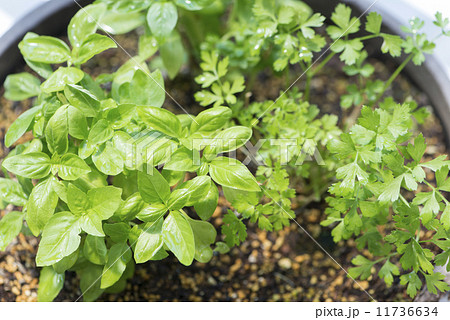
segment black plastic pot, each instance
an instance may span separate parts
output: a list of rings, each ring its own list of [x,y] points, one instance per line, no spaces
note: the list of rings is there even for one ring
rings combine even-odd
[[[6,33],[0,39],[0,81],[3,82],[7,75],[20,65],[23,61],[17,46],[20,41],[27,32],[31,31],[41,34],[57,36],[63,35],[71,18],[79,9],[79,5],[73,0],[50,0],[21,19]],[[428,57],[426,62],[423,66],[417,67],[409,64],[406,71],[416,83],[418,87],[428,95],[444,127],[446,140],[450,143],[450,73],[444,72],[450,68],[443,58],[443,53],[449,52],[441,48],[450,49],[450,39],[446,43],[439,42],[440,49],[436,54]],[[400,28],[410,16],[423,16],[415,8],[402,1],[399,9],[399,2],[387,1],[379,1],[374,4],[372,0],[344,0],[362,13],[370,7],[370,11],[376,11],[383,16],[384,27],[397,34],[403,35]],[[340,1],[336,0],[305,0],[313,9],[329,17],[336,6]],[[91,0],[76,0],[79,4],[83,6],[93,1]],[[432,21],[425,21],[428,26],[432,25]]]

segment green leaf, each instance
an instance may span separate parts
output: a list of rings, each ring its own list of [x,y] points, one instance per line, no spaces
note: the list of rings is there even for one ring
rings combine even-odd
[[[113,137],[114,133],[113,129],[110,126],[107,120],[103,119],[101,119],[95,123],[91,129],[89,133],[88,140],[88,142],[94,145],[97,144],[101,144],[109,140]]]
[[[408,152],[415,161],[420,162],[425,152],[426,148],[425,140],[422,134],[420,134],[415,138],[414,143],[414,145],[410,144],[408,144],[407,149]]]
[[[412,298],[416,296],[417,292],[421,289],[422,285],[422,283],[420,279],[417,274],[413,271],[413,272],[406,274],[402,275],[400,278],[400,284],[404,285],[408,284],[407,288],[407,292],[410,297]]]
[[[80,278],[80,287],[83,298],[83,301],[87,302],[90,301],[94,301],[103,293],[103,289],[100,288],[100,281],[99,281],[102,276],[103,270],[102,266],[92,264],[88,264],[87,266],[80,270],[76,270]]]
[[[105,265],[107,261],[107,248],[105,242],[105,237],[98,237],[90,235],[87,235],[84,243],[83,250],[84,257],[91,262],[98,265]]]
[[[394,280],[393,275],[397,276],[401,273],[398,267],[390,262],[391,261],[387,260],[380,270],[378,274],[380,278],[384,279],[385,283],[389,286],[391,286]]]
[[[64,283],[64,273],[60,274],[55,271],[51,266],[49,267],[47,266],[42,269],[40,273],[39,282],[38,296],[37,298],[38,302],[52,302],[57,296],[63,287]]]
[[[399,36],[396,35],[382,34],[382,36],[384,40],[382,45],[381,50],[384,53],[388,53],[393,57],[397,57],[401,56],[402,48],[401,44],[403,43],[403,39]]]
[[[10,179],[0,178],[0,201],[4,201],[4,202],[12,204],[16,206],[24,206],[27,201],[27,196],[24,192],[22,186],[16,181]]]
[[[140,211],[144,208],[145,204],[145,203],[142,199],[140,194],[139,193],[135,193],[131,195],[123,202],[122,202],[117,211],[115,215],[116,216],[121,220],[124,221],[128,221],[133,220]]]
[[[208,0],[175,0],[176,5],[181,7],[187,10],[194,11],[200,10],[209,5],[210,5],[210,1]]]
[[[54,190],[55,183],[57,182],[56,178],[51,177],[36,185],[33,189],[27,203],[27,214],[26,218],[28,226],[34,235],[37,237],[47,224],[53,215],[58,201],[58,196]]]
[[[137,215],[136,218],[137,218],[142,221],[147,222],[154,222],[160,218],[165,215],[165,214],[168,210],[165,204],[159,203],[153,203],[155,204],[148,205],[141,210]]]
[[[50,93],[64,90],[66,85],[75,84],[79,82],[83,79],[84,75],[83,71],[79,69],[72,67],[60,67],[43,83],[41,85],[41,90],[46,93]]]
[[[195,117],[195,121],[192,121],[190,126],[191,134],[196,132],[201,133],[210,133],[220,129],[231,119],[232,113],[231,109],[226,107],[216,107],[204,111],[200,113]]]
[[[368,16],[367,17],[366,27],[366,31],[371,33],[376,34],[380,33],[382,21],[382,16],[379,14],[375,12],[370,12]]]
[[[89,131],[88,130],[87,120],[84,114],[78,109],[72,106],[68,106],[68,121],[69,129],[68,129],[70,136],[80,140],[86,140],[88,136]]]
[[[78,218],[69,212],[61,212],[52,216],[48,223],[45,227],[43,231],[36,258],[36,262],[37,266],[46,266],[51,265],[59,261],[65,257],[73,253],[79,247],[81,239],[79,235],[80,229],[78,222]]]
[[[50,119],[45,129],[45,135],[48,147],[51,153],[57,153],[61,155],[67,152],[69,143],[68,138],[69,131],[68,118],[68,105],[59,108]]]
[[[172,33],[160,47],[160,54],[163,61],[165,67],[168,73],[170,78],[173,79],[178,73],[182,66],[185,59],[185,55],[186,53],[182,43],[180,35],[176,32],[172,32]]]
[[[150,35],[141,35],[139,39],[139,56],[144,60],[148,59],[154,55],[158,50],[159,49],[158,42],[154,36]]]
[[[23,222],[23,213],[15,211],[12,211],[4,216],[0,221],[0,251],[5,251],[10,242],[16,237],[17,237],[20,232],[22,228]]]
[[[85,116],[90,117],[95,117],[101,108],[100,102],[94,94],[80,86],[76,85],[69,85],[64,88],[64,93],[70,104],[80,110]]]
[[[84,40],[78,52],[78,57],[73,61],[77,64],[82,64],[86,62],[96,55],[102,52],[112,48],[117,48],[116,44],[110,37],[97,34],[91,34]]]
[[[450,229],[450,206],[448,205],[447,205],[444,210],[441,216],[440,220],[443,225],[446,231]]]
[[[368,278],[371,274],[371,269],[375,263],[360,255],[359,255],[352,259],[352,263],[358,267],[356,267],[350,268],[348,271],[349,275],[353,278],[358,278],[359,276],[361,280],[364,280]]]
[[[31,108],[20,115],[13,123],[9,128],[5,136],[5,147],[9,147],[13,144],[28,130],[36,115],[42,110],[42,106],[37,106],[32,108]]]
[[[149,73],[137,68],[131,81],[128,86],[122,86],[119,90],[121,103],[130,103],[141,106],[146,106],[159,108],[164,104],[165,96],[164,81],[161,73],[158,69],[152,73]]]
[[[190,225],[192,229],[194,235],[195,249],[195,254],[194,258],[198,261],[202,263],[206,263],[210,261],[212,257],[213,253],[211,246],[215,241],[217,234],[215,229],[213,225],[209,223],[204,221],[200,221],[189,218],[187,218]]]
[[[68,188],[67,203],[70,210],[70,211],[76,215],[82,215],[86,213],[90,206],[88,198],[86,194],[75,186],[76,185],[70,184],[69,184]]]
[[[6,99],[15,101],[19,101],[28,99],[35,96],[39,95],[40,91],[40,80],[35,77],[27,72],[23,72],[23,73],[8,75],[4,83],[5,91],[4,95]]]
[[[222,234],[226,235],[225,236],[225,241],[228,246],[233,247],[234,245],[238,245],[242,242],[247,238],[246,226],[242,221],[242,219],[237,218],[235,214],[230,210],[228,210],[228,213],[224,216],[223,220],[223,224],[221,228]]]
[[[5,159],[2,164],[4,168],[11,172],[15,174],[26,178],[39,179],[43,178],[49,175],[51,168],[51,161],[49,157],[44,153],[40,152],[31,152],[33,153],[22,154],[16,155]]]
[[[129,237],[130,231],[130,227],[128,223],[120,222],[118,223],[114,223],[110,224],[108,223],[104,225],[105,234],[110,237],[112,241],[116,243],[121,242],[126,242]]]
[[[332,21],[337,25],[335,26],[331,26],[327,27],[327,31],[330,36],[333,40],[346,36],[346,35],[358,32],[360,27],[360,20],[356,17],[351,17],[352,12],[351,8],[341,3],[337,5],[331,17]]]
[[[173,153],[170,157],[169,161],[164,165],[164,169],[173,171],[194,172],[200,168],[201,163],[200,162],[200,155],[198,151],[194,150],[190,150],[184,147],[181,147]]]
[[[446,292],[450,289],[450,287],[445,281],[446,277],[445,275],[438,272],[433,272],[433,273],[429,275],[425,274],[425,278],[428,291],[429,291],[434,294],[438,294],[438,291],[445,293]]]
[[[232,151],[244,145],[248,141],[249,141],[252,135],[252,131],[250,128],[242,126],[234,126],[226,129],[218,133],[205,149],[203,153],[210,155],[218,155],[216,154]]]
[[[153,222],[146,223],[143,227],[135,246],[134,252],[134,256],[136,263],[145,263],[156,255],[163,245],[162,231],[163,219],[161,218]]]
[[[84,175],[88,174],[91,170],[89,166],[80,158],[74,154],[68,153],[62,156],[58,166],[58,175],[64,180],[75,180]]]
[[[181,138],[182,136],[182,129],[180,120],[172,113],[167,110],[155,107],[139,106],[137,109],[138,114],[142,121],[148,126],[153,129],[161,132],[172,137]]]
[[[127,263],[130,261],[132,256],[131,251],[126,242],[114,244],[109,250],[107,256],[107,262],[103,270],[103,274],[101,278],[101,289],[107,288],[111,286],[118,281],[121,277],[126,268]]]
[[[400,175],[394,179],[390,182],[385,184],[384,191],[383,191],[378,198],[378,200],[382,202],[386,202],[390,201],[393,202],[397,200],[399,198],[400,194],[400,190],[401,186],[404,176]]]
[[[143,200],[147,203],[158,203],[165,202],[169,199],[170,195],[170,186],[161,174],[156,168],[152,167],[148,169],[149,173],[138,172],[138,189],[141,195]]]
[[[114,35],[123,34],[127,33],[134,30],[140,26],[145,24],[146,21],[144,12],[118,12],[111,10],[107,10],[105,14],[102,18],[100,22],[101,28],[107,32]]]
[[[61,40],[57,38],[46,36],[39,36],[37,37],[27,38],[23,40],[19,43],[19,48],[23,56],[27,59],[32,61],[44,63],[57,64],[62,63],[66,61],[70,58],[70,50],[66,43]]]
[[[68,34],[69,40],[73,47],[77,48],[81,46],[86,38],[93,34],[97,31],[99,21],[100,21],[106,10],[106,5],[102,3],[93,4],[86,6],[80,10],[74,15],[69,24],[67,32]]]
[[[250,191],[260,191],[260,188],[254,177],[248,169],[241,163],[235,159],[223,157],[219,157],[214,159],[210,164],[209,172],[213,180],[220,185],[236,189]]]
[[[173,3],[169,2],[156,2],[151,5],[147,15],[147,22],[153,35],[154,35],[158,38],[163,39],[170,35],[177,23],[178,17],[177,9]]]
[[[75,250],[71,255],[65,257],[52,266],[55,272],[60,274],[64,274],[64,272],[68,270],[74,266],[78,259],[79,255],[79,250]]]
[[[192,264],[195,254],[195,244],[193,231],[188,221],[180,212],[175,211],[170,213],[163,223],[162,232],[164,243],[174,254],[182,264],[188,266]]]
[[[196,202],[194,205],[194,208],[197,213],[197,214],[202,220],[206,220],[210,218],[216,209],[218,205],[218,201],[219,195],[217,187],[214,183],[210,183],[210,188],[207,194]]]
[[[107,143],[102,145],[97,151],[96,153],[92,155],[92,160],[99,171],[107,175],[115,176],[119,174],[123,171],[124,161],[120,153],[117,149],[112,146],[111,142],[108,141]]]

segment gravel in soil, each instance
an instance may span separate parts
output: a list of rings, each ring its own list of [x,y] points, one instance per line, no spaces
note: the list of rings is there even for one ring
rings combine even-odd
[[[234,248],[227,254],[214,256],[209,264],[195,262],[189,267],[183,266],[172,256],[162,261],[145,263],[137,266],[135,276],[129,280],[125,291],[119,294],[105,294],[99,299],[106,301],[371,301],[370,296],[379,301],[410,301],[403,286],[399,286],[398,278],[390,289],[377,277],[356,283],[346,275],[345,271],[352,266],[350,260],[359,253],[352,240],[334,244],[329,229],[318,225],[324,217],[325,204],[321,203],[312,203],[307,208],[297,209],[297,222],[302,228],[295,223],[281,231],[269,233],[258,229],[253,225],[248,224],[248,238],[241,246]],[[0,301],[36,301],[39,271],[34,261],[38,243],[37,238],[21,235],[4,252],[0,252]],[[341,63],[334,58],[329,67],[321,71],[312,82],[311,101],[320,106],[322,111],[340,113],[339,100],[349,84],[347,77],[336,67]],[[3,143],[4,134],[14,119],[31,106],[32,101],[18,102],[8,101],[3,97],[3,87],[0,91],[2,111],[0,115],[0,159],[9,152]],[[167,90],[178,102],[192,113],[199,111],[191,97],[196,88],[192,86],[192,78],[185,69],[174,82],[167,82]],[[130,57],[120,49],[108,51],[86,64],[84,68],[95,75],[115,70]],[[446,152],[441,125],[433,113],[421,128],[428,142],[427,155],[433,157]],[[415,88],[407,78],[401,76],[394,82],[392,91],[387,93],[399,100],[411,97],[421,106],[429,105],[427,97]],[[272,78],[260,82],[252,94],[258,98],[275,99],[284,87],[284,79]],[[67,271],[65,286],[56,301],[75,301],[81,294],[75,274]],[[376,71],[375,76],[387,80],[395,65],[372,58]],[[222,196],[218,207],[211,222],[218,228],[229,205]],[[137,44],[136,35],[116,37],[120,44],[133,54]],[[173,101],[167,99],[165,106],[175,112],[180,112]],[[333,258],[329,257],[302,229],[303,227]],[[14,209],[9,206],[1,212],[1,216]],[[301,79],[296,85],[301,89],[304,84]],[[31,138],[30,132],[21,141]],[[23,66],[15,71],[24,71]]]

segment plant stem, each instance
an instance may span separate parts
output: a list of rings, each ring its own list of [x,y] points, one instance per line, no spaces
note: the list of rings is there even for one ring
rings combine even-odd
[[[331,52],[318,66],[311,71],[313,77],[315,75],[329,62],[336,54],[335,52]]]
[[[395,71],[388,80],[385,84],[382,91],[377,97],[376,100],[372,103],[370,103],[371,108],[372,107],[379,102],[379,101],[382,97],[386,91],[391,85],[392,83],[398,76],[401,72],[411,60],[413,58],[413,54],[410,54]]]

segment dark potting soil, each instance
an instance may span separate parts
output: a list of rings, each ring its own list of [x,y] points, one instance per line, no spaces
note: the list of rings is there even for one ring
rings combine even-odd
[[[331,255],[332,259],[294,223],[279,232],[265,232],[248,222],[248,238],[241,246],[233,248],[228,254],[214,256],[207,265],[195,261],[191,267],[182,266],[172,255],[164,260],[137,265],[134,277],[129,280],[125,290],[118,294],[104,294],[99,299],[105,301],[371,301],[370,297],[363,291],[365,290],[375,299],[381,301],[410,301],[404,286],[399,285],[398,278],[389,289],[379,277],[372,277],[358,284],[346,276],[345,270],[352,267],[351,260],[359,253],[353,240],[334,243],[330,234],[331,229],[319,226],[324,217],[325,203],[313,202],[306,206],[299,206],[301,194],[293,205],[297,215],[296,221]],[[36,238],[21,234],[4,252],[0,252],[0,301],[36,301],[39,272],[34,261],[38,243]],[[332,112],[340,115],[340,97],[352,81],[341,71],[342,63],[335,57],[312,81],[311,102],[318,105],[323,112]],[[193,94],[198,88],[188,70],[183,70],[174,81],[166,81],[166,89],[178,103],[194,114],[202,110],[194,101]],[[1,87],[0,140],[0,160],[10,151],[3,144],[4,134],[15,119],[32,105],[32,101],[12,102],[5,99]],[[108,51],[86,63],[82,69],[95,76],[101,73],[114,71],[130,58],[122,49]],[[421,128],[429,146],[425,154],[431,158],[446,152],[443,130],[439,120],[432,114]],[[417,101],[420,107],[429,105],[429,99],[401,74],[387,94],[401,101],[409,97]],[[252,93],[255,100],[276,99],[282,89],[286,88],[284,79],[273,77],[261,77]],[[76,301],[81,294],[75,272],[66,272],[65,285],[56,301]],[[386,80],[396,67],[393,63],[371,57],[370,62],[376,67],[375,78]],[[222,196],[211,221],[218,229],[219,238],[221,219],[230,205]],[[133,56],[136,52],[137,38],[135,34],[116,37],[117,41]],[[167,98],[165,107],[177,113],[182,113],[174,102]],[[304,80],[300,79],[295,86],[301,90],[304,86]],[[1,216],[15,208],[8,206],[1,212]],[[29,71],[28,67],[20,66],[15,72]],[[20,141],[32,138],[28,132]],[[371,256],[365,250],[364,255]]]

